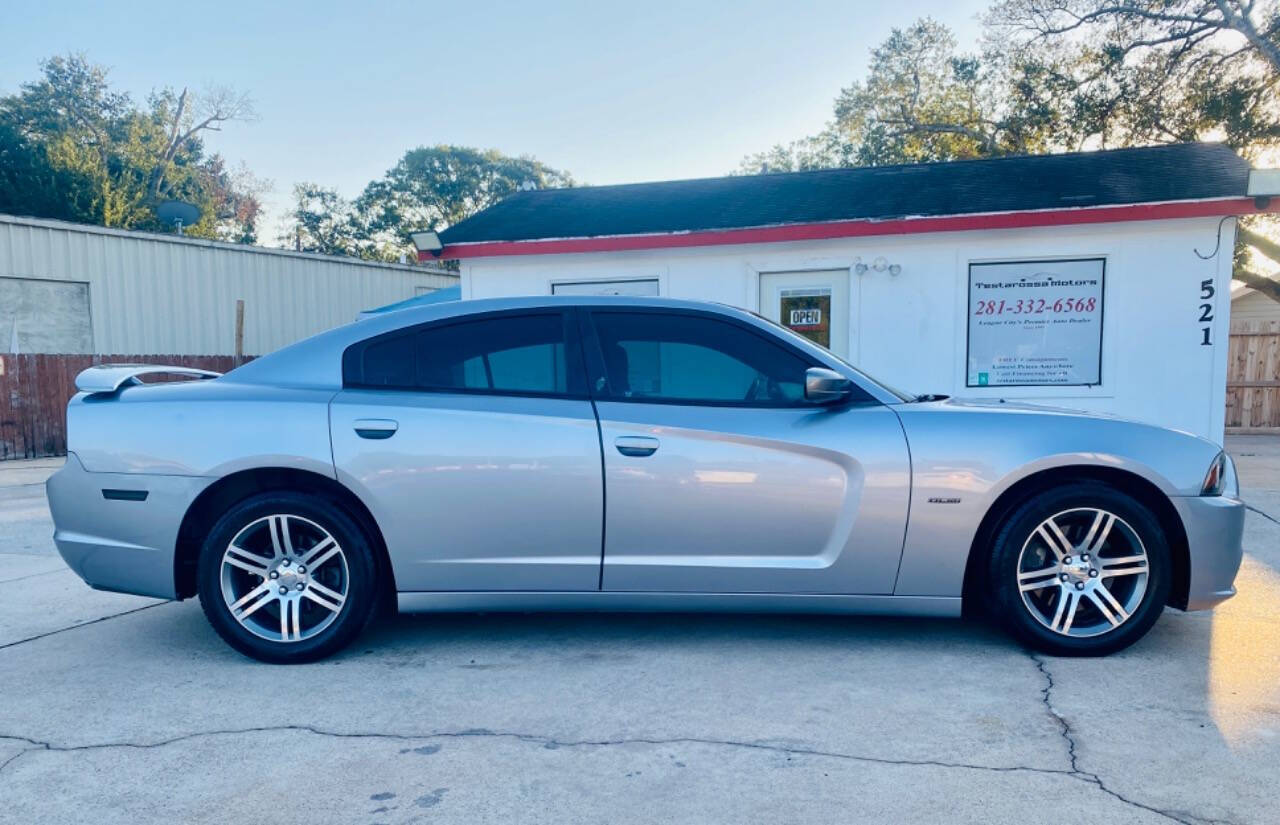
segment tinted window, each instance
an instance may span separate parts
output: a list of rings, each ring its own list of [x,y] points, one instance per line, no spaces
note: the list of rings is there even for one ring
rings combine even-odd
[[[732,323],[698,315],[651,313],[597,312],[593,314],[611,394],[615,397],[669,401],[787,405],[803,402],[804,372],[812,364],[800,355],[758,333]]]
[[[578,368],[568,362],[564,319],[559,313],[550,314],[509,316],[427,326],[410,332],[372,339],[350,348],[344,360],[344,380],[349,384],[373,387],[391,387],[430,390],[565,394],[582,394]]]

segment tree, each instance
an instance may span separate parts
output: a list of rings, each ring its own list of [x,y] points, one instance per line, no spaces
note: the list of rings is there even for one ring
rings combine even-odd
[[[351,203],[340,196],[335,189],[322,187],[316,183],[304,183],[295,184],[293,191],[295,206],[289,213],[290,227],[278,238],[282,244],[300,251],[334,255],[358,256],[359,246],[356,236]]]
[[[906,28],[892,30],[888,38],[872,51],[866,79],[844,88],[834,103],[834,119],[820,134],[745,159],[740,171],[782,170],[940,161],[1048,150],[1063,116],[1053,96],[1058,86],[1036,61],[1012,61],[995,45],[977,54],[961,53],[950,29],[926,17]]]
[[[866,79],[844,89],[835,104],[834,119],[819,135],[745,159],[740,171],[758,172],[766,162],[770,169],[914,162],[1215,139],[1225,141],[1250,159],[1264,158],[1280,146],[1280,4],[1273,0],[1000,0],[987,15],[983,48],[976,54],[960,54],[948,29],[927,19],[898,31],[873,51]],[[1235,276],[1280,301],[1280,283],[1249,269],[1260,256],[1247,253],[1238,256]],[[1256,218],[1246,220],[1239,233],[1242,244],[1269,257],[1259,242],[1275,232],[1273,222]]]
[[[0,210],[125,228],[164,230],[155,213],[155,206],[165,199],[191,200],[203,209],[200,222],[186,230],[191,235],[253,241],[259,208],[258,196],[263,185],[244,172],[229,173],[220,155],[206,155],[201,137],[228,122],[253,117],[252,103],[245,95],[221,88],[201,94],[165,89],[151,94],[144,109],[135,105],[129,95],[111,90],[105,68],[91,64],[81,55],[45,60],[40,80],[24,84],[17,93],[0,99]]]
[[[1280,6],[1270,0],[1060,0],[1001,0],[987,15],[988,31],[1018,54],[1046,56],[1064,78],[1073,109],[1073,140],[1100,146],[1219,138],[1251,157],[1280,142],[1280,102],[1275,97],[1280,74]]]
[[[408,233],[425,229],[441,229],[464,219],[525,187],[546,188],[573,186],[570,174],[549,167],[529,156],[508,156],[495,149],[484,150],[451,145],[411,148],[381,179],[371,182],[354,203],[362,257],[393,259],[403,253],[414,254]]]
[[[1004,0],[990,11],[987,23],[994,36],[1009,42],[1017,55],[1049,54],[1064,80],[1075,116],[1066,132],[1077,145],[1111,146],[1212,139],[1222,139],[1253,161],[1271,156],[1280,145],[1280,4],[1271,0]],[[1280,263],[1276,245],[1269,236],[1277,233],[1274,220],[1256,217],[1243,220],[1237,234],[1237,244],[1248,248],[1236,255],[1235,278],[1280,302],[1280,281],[1251,269],[1264,263],[1263,256]]]
[[[410,149],[383,177],[369,183],[354,201],[345,200],[336,190],[311,183],[298,184],[294,190],[295,208],[291,211],[288,229],[279,237],[282,243],[306,251],[348,255],[369,260],[395,261],[406,255],[412,260],[416,255],[409,233],[427,229],[443,229],[526,187],[572,186],[572,177],[527,156],[511,157],[498,151],[446,145]]]

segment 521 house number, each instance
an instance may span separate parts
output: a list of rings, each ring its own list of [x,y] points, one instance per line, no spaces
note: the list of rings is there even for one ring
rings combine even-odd
[[[1199,323],[1204,324],[1201,328],[1201,346],[1212,346],[1211,333],[1211,324],[1214,319],[1212,299],[1216,293],[1212,278],[1201,281],[1199,298],[1202,302],[1199,306]]]

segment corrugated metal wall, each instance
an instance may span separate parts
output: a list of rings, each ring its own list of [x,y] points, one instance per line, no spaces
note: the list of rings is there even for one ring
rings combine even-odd
[[[305,337],[354,320],[358,312],[408,298],[425,290],[457,285],[456,275],[423,267],[368,263],[338,258],[116,230],[0,215],[0,277],[37,278],[89,283],[93,353],[169,353],[189,355],[224,355],[234,353],[236,299],[245,300],[245,354],[264,354]],[[0,352],[8,352],[10,331],[0,328]]]

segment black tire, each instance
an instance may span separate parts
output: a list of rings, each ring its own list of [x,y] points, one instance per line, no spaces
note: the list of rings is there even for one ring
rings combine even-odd
[[[369,539],[356,521],[337,504],[325,497],[290,491],[273,491],[255,495],[235,505],[219,518],[202,545],[198,565],[197,588],[203,611],[216,632],[233,648],[247,656],[269,663],[288,664],[309,662],[324,658],[349,645],[371,620],[377,598],[377,564]],[[298,597],[300,615],[310,610],[329,622],[311,637],[291,641],[273,640],[257,635],[235,618],[223,593],[223,555],[234,537],[266,516],[287,514],[307,529],[306,521],[327,531],[340,547],[346,566],[341,572],[346,598],[331,620],[320,607]],[[278,623],[284,602],[265,602],[256,621],[267,622],[273,614]],[[265,585],[266,577],[248,574]],[[299,548],[294,555],[300,558],[306,551]],[[298,619],[300,628],[306,619]]]
[[[1092,481],[1072,482],[1039,494],[1019,505],[1007,517],[996,534],[986,581],[978,583],[988,589],[990,611],[1016,639],[1036,650],[1055,656],[1101,656],[1122,650],[1143,637],[1159,618],[1168,599],[1172,580],[1171,555],[1167,539],[1156,517],[1137,499],[1109,485]],[[1049,517],[1064,515],[1068,545],[1078,546],[1073,562],[1079,567],[1100,565],[1083,565],[1079,549],[1090,518],[1086,510],[1102,510],[1117,517],[1114,546],[1131,547],[1135,535],[1146,555],[1145,592],[1138,595],[1136,575],[1130,585],[1122,572],[1115,578],[1085,578],[1079,584],[1065,572],[1027,581],[1045,583],[1024,601],[1018,574],[1048,564],[1048,543],[1032,535]],[[1128,617],[1114,627],[1096,602],[1085,590],[1095,584],[1109,587],[1130,588]],[[1083,615],[1092,619],[1098,635],[1072,636],[1057,632],[1035,617],[1035,609],[1053,625],[1074,612],[1069,609],[1056,613],[1057,599],[1071,605],[1073,595]],[[1035,563],[1020,568],[1024,545]],[[1062,574],[1070,578],[1059,587]],[[1082,590],[1076,594],[1068,594],[1068,588]]]

